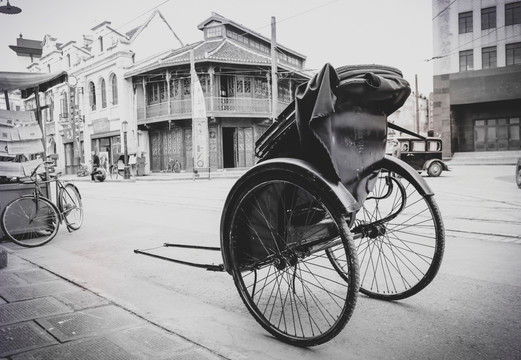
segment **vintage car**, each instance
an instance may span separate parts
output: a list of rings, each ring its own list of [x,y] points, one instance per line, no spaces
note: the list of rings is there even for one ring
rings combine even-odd
[[[429,176],[436,177],[440,175],[443,170],[449,171],[448,167],[442,160],[442,140],[434,137],[428,137],[423,139],[412,137],[396,137],[388,140],[387,153],[391,154],[399,158],[403,161],[407,163],[420,173],[426,171]]]
[[[521,189],[521,158],[519,158],[518,160],[517,158],[516,171],[516,179],[517,187]]]

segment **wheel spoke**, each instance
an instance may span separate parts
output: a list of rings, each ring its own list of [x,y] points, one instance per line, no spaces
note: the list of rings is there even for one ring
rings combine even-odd
[[[234,279],[240,294],[251,313],[263,327],[284,341],[304,346],[315,345],[326,341],[336,335],[345,325],[354,307],[358,285],[358,279],[356,261],[349,261],[345,245],[349,239],[343,231],[344,220],[337,222],[323,202],[307,190],[291,181],[274,180],[262,182],[244,194],[235,210],[230,232]],[[334,246],[342,258],[341,265],[349,270],[338,271],[324,251],[319,249],[322,243],[338,241]],[[355,274],[354,278],[346,277],[346,273]],[[354,254],[352,244],[348,254]]]

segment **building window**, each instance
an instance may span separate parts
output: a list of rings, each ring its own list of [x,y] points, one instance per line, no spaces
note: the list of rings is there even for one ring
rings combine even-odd
[[[102,78],[100,82],[101,95],[101,99],[102,105],[101,103],[102,108],[106,108],[107,107],[107,103],[106,88],[105,80]]]
[[[506,47],[506,64],[507,66],[512,65],[517,65],[521,64],[521,42],[519,43],[507,44]]]
[[[92,111],[96,110],[96,97],[95,86],[93,82],[91,81],[89,84],[89,103]]]
[[[482,68],[485,69],[492,68],[496,68],[497,66],[497,51],[495,46],[491,46],[493,47],[488,47],[482,48]]]
[[[459,32],[460,34],[472,32],[473,30],[473,26],[472,11],[468,11],[470,12],[459,13]]]
[[[484,30],[489,29],[496,28],[496,6],[487,8],[481,10],[481,29]]]
[[[191,79],[189,78],[184,78],[183,81],[183,95],[190,95],[191,93]]]
[[[459,54],[459,57],[460,71],[466,71],[473,70],[473,50],[469,50],[465,51],[461,51]]]
[[[209,38],[221,37],[222,33],[222,26],[218,26],[214,27],[211,27],[206,29],[206,37]]]
[[[506,4],[505,5],[505,25],[508,25],[521,24],[521,1],[517,1],[519,2],[514,2]]]
[[[71,58],[70,54],[67,54],[67,65],[69,69],[71,66]]]
[[[68,118],[68,113],[69,111],[67,97],[67,93],[64,91],[63,91],[60,96],[60,117],[63,118]]]
[[[117,82],[117,78],[115,74],[114,73],[111,77],[111,81],[112,99],[112,103],[113,105],[117,105],[118,103],[118,93]]]
[[[51,73],[51,65],[49,64],[47,64],[48,72]]]
[[[99,46],[100,52],[103,52],[104,48],[103,43],[103,37],[100,36],[99,39]]]

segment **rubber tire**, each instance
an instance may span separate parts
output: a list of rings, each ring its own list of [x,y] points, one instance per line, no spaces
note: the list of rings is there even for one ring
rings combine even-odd
[[[442,173],[443,169],[442,165],[438,162],[435,161],[430,164],[427,170],[428,175],[431,177],[438,177]]]
[[[60,221],[60,216],[57,209],[54,204],[47,199],[42,197],[39,198],[39,213],[44,214],[45,212],[49,212],[50,219],[55,219],[48,222],[50,233],[44,236],[34,238],[32,242],[28,242],[28,239],[24,240],[20,238],[20,236],[13,234],[14,230],[12,225],[16,225],[20,229],[20,213],[12,213],[17,211],[17,209],[24,209],[23,215],[26,215],[28,209],[36,209],[35,197],[31,196],[25,196],[14,200],[5,206],[1,219],[1,224],[3,232],[10,240],[19,245],[25,247],[36,247],[41,246],[51,241],[56,235],[59,229]],[[29,226],[24,225],[23,228],[27,229]],[[32,235],[36,235],[36,233],[31,233]]]
[[[326,191],[306,176],[305,171],[300,174],[293,171],[277,169],[264,171],[252,178],[236,191],[235,195],[230,205],[231,213],[225,221],[223,236],[229,236],[229,249],[223,249],[230,252],[231,271],[237,290],[248,310],[258,323],[270,333],[281,341],[294,345],[304,347],[322,344],[332,339],[345,327],[355,308],[359,285],[357,262],[351,236],[343,214],[338,205],[338,199],[333,194]],[[315,254],[302,259],[297,259],[297,263],[278,272],[286,272],[286,280],[294,265],[293,280],[293,288],[296,293],[305,288],[295,285],[300,279],[311,275],[300,272],[305,268],[311,274],[306,265],[312,266],[311,260],[323,261],[331,269],[315,267],[321,275],[330,269],[327,277],[319,276],[326,282],[336,280],[333,286],[345,288],[345,296],[337,301],[343,303],[338,315],[328,329],[318,334],[302,335],[297,334],[300,329],[295,330],[291,335],[287,326],[283,329],[287,315],[281,316],[285,321],[270,321],[255,301],[263,301],[262,291],[258,299],[253,299],[249,291],[255,292],[256,287],[249,289],[245,282],[248,275],[243,275],[240,262],[245,258],[241,253],[240,247],[253,247],[256,243],[254,237],[258,237],[264,249],[269,248],[259,234],[267,234],[265,239],[267,244],[273,233],[274,228],[283,228],[286,233],[291,233],[292,229],[291,225],[298,221],[291,217],[297,213],[293,208],[286,207],[287,202],[282,201],[278,204],[271,202],[271,197],[267,198],[272,193],[268,191],[264,193],[266,197],[262,198],[262,191],[275,189],[278,185],[283,187],[282,194],[287,194],[287,188],[297,188],[302,194],[306,193],[315,200],[319,199],[327,212],[325,216],[331,219],[338,232],[336,236],[341,235],[341,245],[345,254],[346,262],[350,276],[345,276],[347,283],[331,264],[326,256],[313,258]],[[274,221],[269,223],[268,219],[272,212],[268,210],[281,207],[280,203],[283,203],[283,214],[288,214],[287,227],[281,226],[281,220],[275,226]],[[269,267],[269,275],[278,273],[274,261],[258,270],[262,271]],[[280,285],[291,283],[282,279],[275,294],[282,293]],[[286,293],[288,304],[293,298],[293,290]],[[280,248],[287,244],[283,238],[276,247]],[[315,216],[311,212],[301,218],[311,219]],[[254,274],[254,281],[257,285],[257,271],[251,271],[250,274]],[[258,214],[267,216],[257,216],[252,206],[257,206]],[[245,245],[241,245],[245,240],[251,238],[250,242]],[[272,296],[267,296],[268,300],[267,307],[272,300]],[[285,314],[286,309],[281,309],[281,314]],[[319,217],[310,221],[319,221]],[[292,201],[297,196],[291,196]],[[316,254],[322,254],[323,249]],[[297,302],[291,304],[296,307]],[[280,217],[272,216],[271,219]],[[316,228],[317,233],[321,228]],[[249,222],[247,226],[242,224]],[[306,262],[310,259],[310,265]],[[328,301],[332,296],[328,295]],[[286,251],[289,246],[281,252]],[[272,302],[279,304],[276,300]],[[277,236],[281,232],[276,232]]]
[[[59,209],[61,213],[62,213],[68,228],[72,230],[78,230],[81,226],[83,222],[83,208],[82,203],[81,196],[77,188],[72,184],[67,184],[62,188],[60,188],[59,195]],[[70,220],[69,214],[66,210],[66,204],[71,201],[74,203],[76,208],[78,208],[79,212],[79,220],[74,222]]]
[[[424,195],[420,185],[417,180],[408,173],[406,169],[384,159],[380,171],[385,169],[391,172],[396,179],[402,183],[406,192],[406,201],[405,208],[392,220],[387,223],[385,235],[376,237],[369,246],[364,239],[355,239],[355,245],[357,249],[361,280],[360,292],[370,297],[385,300],[400,300],[416,294],[432,282],[441,266],[445,245],[445,238],[444,227],[440,211],[432,195]],[[390,286],[406,282],[403,278],[391,284],[391,273],[385,274],[385,281],[378,282],[374,279],[366,279],[367,273],[373,270],[368,267],[375,264],[373,255],[369,255],[370,251],[379,252],[375,259],[384,259],[385,266],[380,266],[377,271],[385,272],[386,267],[393,270],[392,266],[398,267],[402,265],[392,261],[398,261],[400,257],[407,261],[400,270],[400,276],[404,277],[408,271],[413,270],[408,262],[425,266],[418,274],[411,274],[408,285],[404,284],[403,289],[394,288]],[[377,214],[377,219],[369,219],[373,221],[388,216],[382,212],[373,210],[381,207],[372,207],[370,197],[375,193],[370,193],[362,208],[358,213],[355,225],[364,219],[364,214]],[[422,215],[429,219],[420,222],[417,217]],[[387,256],[382,257],[381,249],[388,250]],[[419,255],[414,252],[426,251],[429,246],[428,253]],[[377,191],[379,185],[377,183],[372,191]],[[393,205],[387,208],[399,205],[392,203],[386,203]],[[392,195],[389,200],[397,200]],[[410,213],[413,209],[415,213],[413,217]],[[403,255],[409,251],[410,257]],[[431,242],[421,244],[427,240]],[[430,225],[427,232],[424,231]],[[403,219],[404,223],[400,223]]]

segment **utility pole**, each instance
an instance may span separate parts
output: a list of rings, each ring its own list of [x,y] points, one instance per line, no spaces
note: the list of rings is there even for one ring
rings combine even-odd
[[[420,131],[419,116],[419,103],[418,84],[418,77],[416,73],[415,75],[415,96],[416,110],[415,119],[416,129],[416,133],[420,134],[419,133]]]
[[[278,114],[277,108],[278,106],[278,92],[277,69],[277,55],[276,32],[276,18],[272,16],[271,19],[271,61],[272,83],[272,119],[275,120]]]

